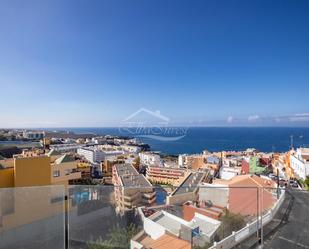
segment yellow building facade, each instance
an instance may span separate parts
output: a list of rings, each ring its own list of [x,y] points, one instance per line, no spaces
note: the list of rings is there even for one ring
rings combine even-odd
[[[60,160],[52,161],[51,157],[44,155],[38,155],[22,154],[16,156],[12,159],[0,160],[0,234],[14,228],[46,219],[53,219],[54,215],[59,215],[60,223],[62,218],[65,205],[65,194],[67,190],[67,186],[70,180],[80,178],[80,172],[74,172],[77,165],[74,161],[70,161],[63,156],[59,156]]]
[[[21,187],[39,186],[56,185],[68,185],[69,181],[72,180],[81,178],[81,173],[76,171],[77,165],[75,161],[67,162],[61,162],[59,163],[51,162],[51,157],[44,155],[34,156],[16,155],[13,159],[5,160],[6,161],[1,163],[5,166],[0,167],[0,188]]]

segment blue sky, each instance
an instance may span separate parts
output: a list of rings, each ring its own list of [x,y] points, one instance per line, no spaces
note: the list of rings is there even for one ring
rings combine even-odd
[[[90,0],[46,0],[28,1],[2,0],[0,7],[0,102],[1,110],[0,127],[49,127],[114,126],[142,107],[154,111],[158,110],[170,119],[170,125],[225,126],[266,126],[270,125],[309,126],[309,0],[250,0],[202,1],[162,0]]]

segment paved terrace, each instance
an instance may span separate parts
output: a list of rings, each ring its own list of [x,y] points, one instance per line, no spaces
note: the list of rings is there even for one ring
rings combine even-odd
[[[152,220],[158,224],[162,225],[165,228],[176,235],[177,234],[179,234],[179,232],[181,229],[181,223],[177,220],[174,219],[168,216],[161,211],[155,214],[151,217]]]

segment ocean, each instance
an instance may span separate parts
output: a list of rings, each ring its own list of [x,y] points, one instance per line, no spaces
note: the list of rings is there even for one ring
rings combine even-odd
[[[235,127],[231,128],[223,127],[193,127],[188,129],[183,137],[175,141],[166,140],[166,141],[154,139],[147,137],[140,138],[141,141],[150,145],[151,150],[158,151],[164,154],[171,154],[175,155],[185,153],[199,153],[206,149],[212,152],[214,151],[231,150],[244,150],[248,148],[254,148],[264,152],[283,152],[289,150],[291,138],[289,137],[293,136],[294,147],[309,147],[309,127],[304,128],[298,127],[258,127]],[[64,128],[77,133],[94,133],[100,135],[120,135],[124,136],[133,134],[124,132],[123,129],[115,128]]]

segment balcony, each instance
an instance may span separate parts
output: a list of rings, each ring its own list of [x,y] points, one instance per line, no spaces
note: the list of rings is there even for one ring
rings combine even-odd
[[[155,246],[165,240],[173,241],[171,248],[177,248],[178,245],[191,247],[206,246],[203,248],[230,248],[240,244],[243,248],[254,247],[263,244],[272,243],[266,235],[286,214],[284,209],[291,209],[291,205],[296,202],[309,201],[309,193],[300,191],[292,193],[278,189],[248,188],[210,188],[202,186],[199,189],[199,194],[184,200],[181,195],[173,204],[167,205],[161,188],[155,188],[157,194],[151,194],[153,202],[144,206],[142,199],[140,203],[119,203],[115,201],[114,186],[101,186],[71,185],[66,187],[60,186],[13,188],[0,189],[0,249],[69,249],[118,248],[141,248],[136,246],[144,246],[143,248],[156,248]],[[297,219],[305,224],[299,224],[305,232],[308,216]],[[218,215],[207,216],[209,209],[214,210]],[[302,241],[298,243],[308,246],[307,241]],[[301,204],[296,207],[301,209]],[[285,229],[289,229],[288,223]],[[297,211],[297,216],[301,212]]]

